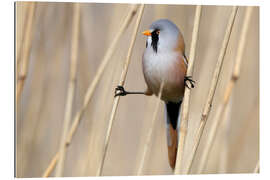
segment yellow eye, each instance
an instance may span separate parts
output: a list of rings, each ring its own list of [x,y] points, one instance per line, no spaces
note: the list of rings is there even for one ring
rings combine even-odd
[[[160,34],[160,33],[159,29],[156,33],[156,34]]]

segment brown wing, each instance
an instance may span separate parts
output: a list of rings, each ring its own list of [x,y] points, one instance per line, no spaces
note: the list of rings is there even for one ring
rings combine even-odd
[[[181,33],[180,32],[178,39],[177,47],[175,48],[175,52],[176,51],[181,54],[179,58],[180,66],[177,66],[180,68],[178,69],[183,75],[184,73],[184,77],[186,75],[188,63],[188,59],[186,58],[185,51],[185,45],[183,37]]]
[[[179,51],[183,54],[185,54],[185,45],[183,36],[180,31],[178,38],[178,43],[175,49],[177,51]]]

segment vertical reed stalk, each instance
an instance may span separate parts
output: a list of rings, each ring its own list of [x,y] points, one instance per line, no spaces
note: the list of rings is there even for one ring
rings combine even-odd
[[[100,79],[104,71],[106,66],[111,58],[117,46],[116,45],[123,34],[123,33],[127,28],[137,11],[137,6],[135,5],[133,5],[129,8],[131,8],[123,23],[113,41],[107,51],[102,61],[92,82],[88,87],[87,91],[84,98],[83,105],[80,110],[76,113],[69,135],[67,139],[67,144],[70,144],[72,138],[74,134],[81,119],[81,118],[85,111],[90,101]]]
[[[119,83],[119,85],[123,86],[124,85],[130,61],[132,52],[135,42],[137,33],[139,26],[143,13],[144,8],[144,4],[142,4],[139,9],[139,13],[137,19],[134,30],[131,36],[131,43],[129,48],[128,51],[126,59],[122,72]],[[105,142],[104,147],[102,153],[102,157],[100,165],[97,171],[97,175],[100,176],[102,173],[103,168],[107,150],[110,137],[111,133],[111,131],[115,115],[118,105],[120,97],[118,95],[114,100],[112,109],[111,113],[108,127],[107,132],[105,138]]]
[[[185,90],[184,97],[182,114],[181,115],[180,127],[179,136],[178,134],[179,140],[177,154],[176,166],[175,169],[174,174],[179,174],[182,169],[182,158],[184,154],[184,149],[188,128],[188,119],[189,107],[190,93],[191,93],[190,89],[186,87]],[[194,25],[192,35],[192,40],[190,50],[189,62],[188,63],[187,76],[192,76],[193,72],[193,66],[195,57],[196,47],[198,37],[199,23],[200,23],[201,9],[202,8],[200,5],[196,7],[196,10],[194,18]]]
[[[17,113],[18,103],[22,93],[26,78],[27,78],[29,62],[31,49],[32,45],[32,41],[34,29],[34,16],[36,8],[36,4],[35,2],[31,2],[26,10],[29,13],[25,16],[26,20],[24,32],[24,39],[20,47],[17,46],[18,42],[18,38],[17,33],[20,29],[19,30],[17,26],[16,33],[16,66],[16,87],[15,85],[16,91],[16,105],[15,103],[16,115],[15,113],[16,121],[18,115]],[[17,159],[18,159],[18,148],[16,151],[16,166],[15,173],[17,178],[18,172],[18,167],[19,167]],[[22,4],[18,2],[16,2],[16,23],[18,20],[18,16],[17,11],[19,4],[22,6]],[[18,137],[15,138],[16,144],[17,146],[18,144],[18,138],[21,138],[21,142],[23,141],[22,137],[24,137],[22,135],[18,136],[18,134],[14,134]],[[15,123],[15,127],[16,133],[18,132],[17,123]],[[24,9],[23,7],[20,8]]]
[[[66,147],[65,142],[66,144],[66,138],[68,134],[69,127],[72,114],[73,99],[74,99],[75,92],[76,78],[77,71],[78,51],[78,45],[80,26],[80,3],[76,3],[74,4],[73,5],[73,17],[72,28],[71,47],[71,51],[70,70],[70,74],[68,86],[67,97],[66,101],[65,112],[63,128],[62,135],[60,143],[60,148],[58,162],[56,169],[55,177],[59,177],[63,176],[64,164],[66,151]]]
[[[23,12],[22,2],[16,2],[15,11],[15,26],[16,30],[15,39],[16,44],[15,48],[15,52],[16,66],[17,68],[19,65],[19,58],[17,58],[21,56],[21,51],[22,45],[21,45],[23,41],[23,37],[19,36],[19,32],[21,32],[21,34],[23,34],[26,32],[22,33],[23,30],[22,27],[27,27],[25,22],[24,25],[20,25],[19,27],[19,22],[21,22],[23,21]],[[16,75],[18,75],[18,68],[15,70],[17,70]],[[28,9],[27,12],[30,12]],[[18,10],[18,9],[22,9],[22,10]],[[30,5],[29,9],[31,7]],[[17,13],[21,12],[20,13],[20,14]],[[17,81],[17,76],[16,79]],[[24,23],[20,23],[22,24]],[[25,35],[24,36],[25,38]]]
[[[146,139],[145,144],[143,148],[142,156],[140,160],[139,161],[139,166],[137,171],[137,175],[143,175],[143,171],[145,164],[146,159],[148,154],[149,154],[150,146],[153,134],[153,132],[156,122],[158,112],[160,104],[161,94],[163,87],[163,82],[162,82],[158,96],[158,99],[155,99],[156,103],[154,107],[154,112],[152,116],[151,115],[152,119],[150,126],[150,128],[145,138],[142,139]],[[165,17],[167,13],[167,10],[163,7],[165,6],[154,6],[154,16],[157,20],[160,17]]]
[[[199,126],[196,132],[193,149],[192,150],[190,158],[187,163],[187,169],[185,173],[184,174],[190,173],[191,167],[194,160],[195,155],[203,133],[204,128],[206,123],[211,109],[212,103],[216,89],[223,63],[224,58],[227,48],[230,37],[232,30],[235,18],[237,13],[238,7],[233,7],[229,20],[226,30],[224,38],[219,56],[216,65],[208,95],[203,111]]]
[[[18,101],[22,93],[26,78],[27,78],[29,62],[30,54],[32,45],[32,41],[34,28],[33,24],[34,20],[34,16],[36,7],[36,3],[35,2],[31,2],[29,6],[27,20],[25,29],[24,42],[23,41],[22,46],[20,49],[21,52],[20,53],[21,57],[16,57],[16,63],[18,63],[20,58],[21,58],[21,67],[16,67],[21,69],[18,70],[17,86],[16,89],[16,105],[18,105]]]
[[[156,101],[155,109],[154,111],[153,118],[151,122],[151,125],[146,138],[146,143],[144,147],[143,153],[139,168],[137,174],[138,175],[143,175],[143,170],[145,163],[146,156],[149,152],[150,146],[150,144],[152,137],[154,126],[156,121],[159,108],[160,104],[161,101],[160,101],[163,89],[164,83],[162,80],[162,84],[161,84],[158,96],[158,99]]]
[[[240,69],[245,45],[246,45],[247,33],[249,27],[250,19],[252,11],[252,7],[247,7],[243,23],[243,27],[242,29],[238,47],[236,56],[235,60],[235,64],[233,68],[233,70],[230,81],[228,82],[223,98],[222,104],[219,105],[217,111],[215,115],[213,124],[210,129],[206,144],[203,150],[202,154],[202,158],[199,165],[199,173],[201,173],[205,167],[206,165],[207,160],[215,139],[217,131],[221,122],[223,119],[222,117],[223,115],[230,98],[233,89],[236,83],[239,78],[240,73]]]
[[[89,85],[86,93],[84,97],[84,102],[82,107],[78,110],[76,114],[73,122],[68,134],[65,145],[67,146],[70,144],[74,134],[76,131],[83,114],[87,107],[92,97],[94,91],[105,69],[105,68],[114,52],[117,46],[116,46],[119,40],[123,33],[127,28],[137,11],[137,5],[131,5],[130,10],[116,35],[109,47],[98,69],[95,77],[91,84]],[[43,174],[43,177],[48,177],[51,173],[55,166],[57,162],[59,157],[58,152],[59,154],[59,150],[52,159],[49,165]]]

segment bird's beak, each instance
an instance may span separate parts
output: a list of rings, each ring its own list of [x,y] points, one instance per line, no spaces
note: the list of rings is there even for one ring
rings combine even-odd
[[[151,36],[151,31],[149,30],[145,30],[147,31],[142,32],[142,34],[147,36]]]

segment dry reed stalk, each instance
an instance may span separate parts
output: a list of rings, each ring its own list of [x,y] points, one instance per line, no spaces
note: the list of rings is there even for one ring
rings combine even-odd
[[[105,69],[105,68],[114,52],[116,48],[116,45],[118,42],[123,33],[127,28],[137,11],[137,5],[131,5],[130,10],[128,13],[115,37],[109,47],[102,61],[92,82],[88,87],[87,91],[84,97],[84,101],[83,105],[80,109],[76,114],[73,122],[68,134],[65,145],[67,146],[70,144],[74,134],[76,131],[82,116],[92,97],[94,91]],[[59,150],[52,159],[48,167],[45,171],[45,172],[49,172],[43,175],[43,177],[48,177],[51,173],[55,166],[58,160],[58,156]]]
[[[214,117],[214,121],[211,127],[210,128],[208,137],[204,148],[202,154],[202,158],[199,165],[199,173],[201,173],[204,169],[206,165],[208,157],[214,142],[216,136],[217,130],[219,126],[223,120],[222,116],[223,116],[225,110],[230,98],[233,89],[236,83],[239,78],[240,72],[240,70],[244,49],[246,42],[246,38],[251,16],[252,11],[252,7],[247,7],[243,23],[243,27],[242,29],[238,47],[234,65],[233,70],[230,81],[228,83],[225,90],[223,99],[222,104],[219,105],[216,113]]]
[[[254,173],[259,173],[260,169],[260,164],[259,160],[258,160],[254,170]]]
[[[71,53],[69,82],[68,83],[68,88],[66,100],[65,113],[63,125],[63,129],[60,144],[59,156],[55,174],[56,177],[60,177],[63,175],[64,165],[66,150],[66,140],[68,133],[70,123],[72,114],[72,107],[75,94],[76,78],[77,71],[78,51],[79,29],[80,31],[80,3],[76,3],[74,4],[73,5],[73,18],[72,27],[71,48]]]
[[[146,155],[148,154],[149,150],[150,142],[152,138],[153,130],[155,123],[156,123],[157,115],[160,104],[161,93],[163,88],[163,82],[162,84],[159,92],[158,99],[156,101],[156,106],[155,104],[154,112],[153,114],[151,123],[150,128],[147,135],[146,139],[145,143],[146,142],[144,147],[142,156],[137,173],[137,175],[142,175],[142,173],[145,163]],[[154,6],[154,17],[156,17],[157,19],[158,16],[165,17],[167,13],[165,8],[162,6]]]
[[[163,90],[164,83],[162,80],[162,84],[161,84],[158,96],[158,100],[157,98],[156,103],[154,111],[153,118],[151,122],[151,125],[146,138],[146,142],[145,144],[143,153],[139,168],[137,174],[138,175],[143,175],[142,173],[145,163],[146,156],[148,153],[150,148],[150,144],[152,137],[154,126],[156,121],[159,108],[160,104],[161,95]]]
[[[186,87],[185,90],[183,103],[183,107],[181,117],[180,125],[179,140],[177,154],[176,164],[174,174],[179,174],[182,169],[182,158],[184,154],[184,149],[188,128],[188,122],[189,106],[190,94],[191,90],[190,89]],[[190,50],[189,62],[188,63],[187,76],[192,76],[193,72],[193,66],[195,57],[196,47],[198,37],[199,23],[200,25],[201,9],[202,8],[200,5],[196,7],[196,10],[194,18],[194,23],[192,35],[192,40]]]
[[[46,170],[43,174],[42,177],[48,177],[50,175],[54,168],[59,158],[59,155],[60,151],[58,152],[57,153],[53,158],[51,161],[50,165],[48,166]]]
[[[18,105],[18,101],[22,93],[26,78],[27,78],[29,61],[32,44],[33,30],[33,24],[35,11],[36,7],[36,3],[35,2],[31,2],[29,6],[28,13],[26,27],[25,26],[24,43],[23,41],[22,46],[20,49],[20,56],[22,57],[16,57],[16,63],[20,62],[19,61],[19,58],[21,58],[21,67],[20,72],[18,69],[18,75],[16,87],[16,105]]]
[[[26,3],[24,2],[16,2],[16,66],[19,67],[21,63],[22,60],[21,55],[22,55],[23,43],[25,40],[26,39],[30,37],[26,35],[28,34],[27,33],[28,29],[27,29],[29,21],[29,18],[31,18],[31,10],[33,2]],[[18,27],[18,23],[19,21],[23,21],[24,18],[24,23],[21,24],[20,28]],[[21,39],[18,39],[19,36],[18,35],[19,31],[21,31]],[[18,9],[19,8],[22,10],[18,11]],[[18,12],[21,12],[19,15]],[[24,29],[21,27],[25,27]],[[18,69],[17,67],[17,71],[18,73]],[[26,8],[24,7],[25,5],[26,7]],[[27,13],[24,13],[25,12]]]
[[[131,36],[131,40],[130,47],[129,47],[125,63],[124,64],[120,79],[119,83],[118,85],[122,86],[124,85],[128,69],[128,67],[130,63],[131,56],[133,49],[135,43],[136,37],[143,13],[144,8],[144,4],[142,4],[139,9],[139,11],[135,26],[134,30]],[[105,142],[104,147],[102,153],[102,157],[100,165],[98,168],[97,173],[97,174],[99,177],[102,173],[103,168],[107,150],[110,137],[111,133],[112,126],[113,124],[116,111],[119,102],[120,96],[116,96],[114,100],[109,122],[106,135],[105,138]]]
[[[29,62],[31,49],[32,45],[33,29],[34,25],[33,24],[34,20],[34,16],[36,7],[36,3],[32,1],[26,9],[28,13],[25,17],[26,18],[23,41],[21,44],[21,47],[17,47],[18,42],[16,42],[16,78],[16,105],[15,103],[16,112],[15,116],[17,121],[17,116],[18,116],[17,112],[18,103],[22,93],[26,78],[27,78]],[[16,163],[16,168],[15,173],[17,177],[18,175],[18,169],[19,165],[17,161]],[[18,5],[19,7],[19,2],[16,2],[16,21],[18,21],[17,11]],[[18,41],[17,31],[20,29],[16,29],[16,41]],[[16,150],[16,159],[18,159],[18,150]],[[18,136],[17,134],[16,141],[16,145],[18,145]],[[18,132],[17,129],[17,124],[16,122],[15,127],[16,132]],[[20,139],[23,136],[19,136]],[[23,7],[23,6],[21,8],[25,9]],[[21,141],[22,143],[22,138]]]
[[[105,68],[113,54],[116,48],[116,44],[117,44],[120,38],[123,34],[123,33],[127,28],[137,11],[137,5],[132,5],[130,10],[118,32],[110,46],[103,59],[92,82],[89,86],[87,90],[86,94],[84,98],[83,105],[79,111],[77,112],[72,125],[69,135],[67,139],[67,145],[70,144],[72,137],[75,132],[83,114],[91,99],[94,91],[105,69]]]
[[[20,48],[19,44],[21,45],[22,40],[23,41],[21,37],[19,40],[19,31],[23,31],[21,27],[23,26],[24,27],[28,27],[25,25],[20,25],[20,28],[19,26],[19,22],[22,22],[23,13],[18,14],[18,12],[22,12],[22,10],[20,11],[17,9],[19,8],[23,9],[24,8],[19,6],[22,6],[21,2],[16,2],[15,10],[16,18],[15,16],[16,25],[15,23],[16,33],[15,35],[16,43],[15,51],[16,55],[16,65],[18,68],[19,64],[19,60],[18,56],[19,57],[21,53],[21,46]],[[18,74],[18,69],[15,70],[17,70],[16,75]],[[28,9],[27,12],[30,12]],[[16,79],[17,81],[17,76]]]
[[[187,163],[187,169],[185,173],[184,174],[190,173],[191,167],[193,163],[196,152],[201,139],[202,134],[210,112],[217,85],[222,67],[224,58],[227,48],[235,18],[237,13],[238,7],[233,7],[228,23],[225,34],[224,38],[220,52],[216,65],[208,95],[203,111],[199,126],[196,131],[197,132],[195,136],[194,145],[191,154],[190,158]]]

